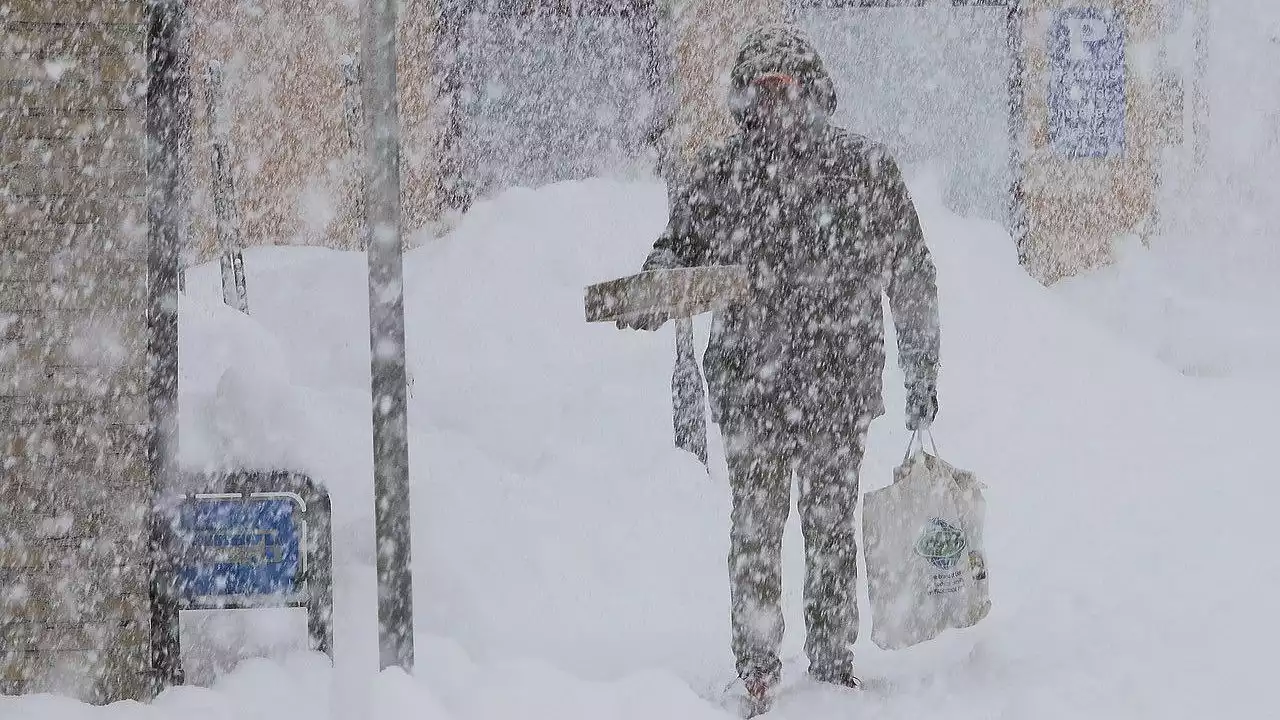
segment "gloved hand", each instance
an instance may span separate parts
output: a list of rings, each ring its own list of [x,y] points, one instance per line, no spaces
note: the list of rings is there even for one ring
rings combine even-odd
[[[618,329],[625,329],[647,331],[657,331],[669,319],[661,313],[643,313],[624,317],[615,323]]]
[[[916,386],[908,392],[906,408],[906,422],[908,430],[913,432],[928,428],[936,418],[939,409],[936,388],[929,384],[922,384]]]

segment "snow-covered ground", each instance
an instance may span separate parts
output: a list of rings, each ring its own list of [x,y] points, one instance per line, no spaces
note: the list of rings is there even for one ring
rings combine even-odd
[[[274,613],[188,619],[185,628],[192,672],[212,686],[173,689],[148,706],[125,703],[99,709],[52,697],[0,698],[3,720],[412,718],[589,720],[726,717],[708,698],[731,679],[726,568],[728,498],[722,458],[713,450],[712,474],[671,445],[668,394],[673,335],[627,333],[582,322],[582,287],[635,269],[665,218],[663,187],[597,180],[509,192],[473,210],[450,237],[426,241],[406,259],[411,399],[417,671],[376,673],[366,315],[363,255],[318,250],[256,249],[247,254],[253,316],[248,319],[220,306],[214,267],[193,270],[182,310],[183,457],[190,466],[231,463],[304,469],[331,488],[338,525],[337,668],[302,650],[300,618]],[[1271,705],[1280,560],[1271,550],[1280,491],[1267,455],[1280,383],[1189,378],[1108,333],[1020,271],[1009,238],[993,224],[948,215],[929,176],[912,179],[939,269],[945,346],[938,437],[944,456],[979,473],[988,485],[988,537],[994,610],[982,625],[907,651],[887,654],[870,644],[866,612],[859,658],[869,686],[858,695],[805,686],[796,659],[787,666],[795,686],[773,714],[780,718],[1261,717]],[[884,486],[905,445],[898,375],[890,358],[888,415],[873,427],[863,490]],[[787,534],[787,656],[799,656],[801,545],[794,525]]]

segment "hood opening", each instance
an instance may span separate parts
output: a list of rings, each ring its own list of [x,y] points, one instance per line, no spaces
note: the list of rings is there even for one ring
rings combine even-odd
[[[798,79],[802,95],[818,117],[813,118],[816,123],[823,123],[833,115],[837,107],[837,99],[833,83],[816,48],[802,30],[788,23],[761,27],[749,33],[740,46],[732,72],[729,98],[731,113],[740,128],[746,125],[750,108],[749,86],[756,78],[773,73],[781,73]]]

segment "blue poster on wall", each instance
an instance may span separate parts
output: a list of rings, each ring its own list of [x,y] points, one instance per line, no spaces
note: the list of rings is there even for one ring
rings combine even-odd
[[[299,591],[304,529],[295,516],[296,503],[289,497],[232,496],[198,497],[183,506],[180,525],[187,548],[178,572],[181,595],[188,603],[202,605],[215,598],[238,599],[266,596],[290,596]]]
[[[1050,27],[1049,40],[1048,129],[1050,147],[1055,153],[1074,158],[1106,158],[1124,154],[1126,114],[1125,21],[1122,13],[1110,8],[1070,7],[1057,12]]]

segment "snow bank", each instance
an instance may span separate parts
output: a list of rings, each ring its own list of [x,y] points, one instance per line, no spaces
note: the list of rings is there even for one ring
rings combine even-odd
[[[213,267],[195,269],[183,307],[183,460],[192,467],[237,463],[304,468],[331,488],[338,522],[337,670],[312,654],[287,650],[302,640],[297,618],[242,614],[188,624],[188,653],[205,676],[267,648],[277,660],[249,659],[205,688],[175,688],[152,705],[91,708],[51,697],[0,698],[0,718],[412,718],[558,718],[724,717],[708,698],[730,680],[725,557],[728,498],[722,458],[713,456],[712,473],[671,445],[668,394],[673,335],[624,333],[582,322],[581,287],[635,269],[664,220],[662,186],[594,181],[509,192],[475,209],[448,238],[424,240],[406,260],[418,634],[418,678],[376,674],[365,287],[362,255],[318,250],[254,250],[247,257],[252,318],[219,307]],[[1261,450],[1271,438],[1269,410],[1280,397],[1274,386],[1206,385],[1178,374],[1137,348],[1125,347],[1020,271],[1009,238],[990,222],[955,218],[943,209],[932,177],[912,178],[940,271],[945,348],[938,438],[948,459],[979,472],[988,485],[993,614],[980,627],[892,655],[859,642],[867,690],[851,697],[801,682],[800,540],[794,525],[786,536],[789,690],[776,716],[821,718],[873,713],[878,717],[1152,717],[1255,716],[1269,699],[1269,667],[1280,633],[1269,619],[1280,563],[1269,550],[1277,488]],[[889,415],[873,427],[863,489],[883,486],[906,443],[899,376],[889,362]]]
[[[1137,239],[1129,239],[1120,245],[1116,264],[1063,282],[1054,290],[1130,344],[1143,349],[1168,366],[1188,376],[1206,378],[1248,378],[1273,376],[1280,363],[1280,334],[1273,319],[1280,308],[1280,294],[1273,300],[1259,294],[1246,298],[1237,293],[1207,289],[1186,278],[1188,265],[1194,273],[1195,261],[1180,258],[1166,249],[1145,249]],[[1258,273],[1256,267],[1241,275]]]

